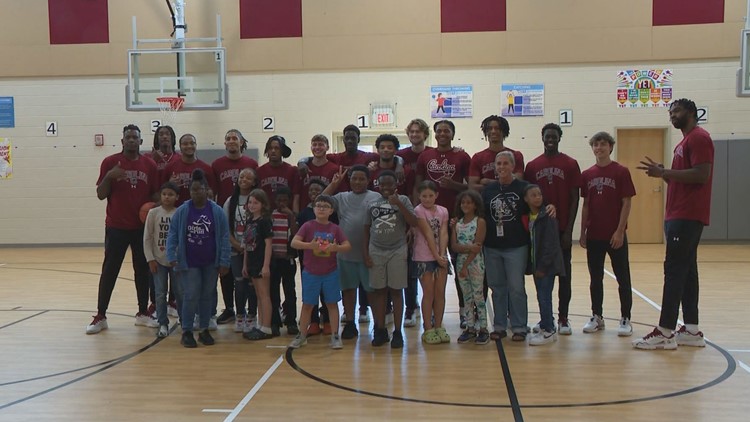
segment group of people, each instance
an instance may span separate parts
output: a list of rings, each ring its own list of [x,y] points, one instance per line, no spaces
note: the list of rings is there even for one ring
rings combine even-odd
[[[617,335],[630,337],[632,296],[626,231],[634,189],[629,169],[610,159],[616,141],[608,132],[598,132],[588,140],[597,163],[581,173],[578,162],[558,149],[564,132],[551,122],[540,130],[544,152],[524,166],[523,155],[503,145],[511,130],[507,119],[492,114],[480,124],[489,146],[472,157],[452,143],[457,130],[451,120],[438,120],[433,126],[436,147],[427,147],[431,127],[416,118],[405,127],[411,146],[402,150],[397,136],[386,134],[377,137],[375,154],[358,150],[360,130],[352,124],[343,129],[345,151],[331,155],[327,137],[315,134],[310,141],[311,156],[300,159],[296,166],[284,162],[292,153],[283,136],[271,136],[263,149],[268,162],[261,165],[242,154],[248,143],[238,130],[229,130],[225,137],[226,155],[209,165],[196,158],[196,137],[187,133],[179,139],[180,153],[175,153],[176,137],[170,126],[157,129],[152,154],[140,154],[141,131],[131,124],[123,129],[122,151],[104,159],[97,185],[97,197],[107,200],[105,255],[99,286],[98,312],[86,332],[92,334],[107,328],[106,310],[127,248],[132,250],[139,309],[135,324],[158,328],[157,336],[167,337],[170,303],[181,320],[183,346],[196,347],[193,330],[204,345],[215,344],[210,332],[217,324],[230,323],[248,340],[265,340],[279,335],[282,324],[294,338],[289,347],[297,348],[322,331],[331,336],[331,348],[342,349],[343,341],[359,336],[358,322],[369,322],[368,305],[374,321],[372,346],[403,347],[402,327],[414,326],[421,313],[424,344],[438,344],[452,341],[444,325],[446,279],[453,273],[458,297],[461,330],[457,342],[483,344],[511,335],[512,340],[541,346],[573,332],[570,320],[572,234],[581,196],[583,200],[579,243],[587,251],[592,315],[583,327],[584,334],[604,330],[603,304],[604,257],[609,255],[619,288],[621,307]],[[698,326],[698,282],[696,253],[702,227],[708,223],[714,145],[708,133],[698,126],[695,103],[680,98],[670,105],[670,121],[685,136],[676,148],[671,170],[647,157],[638,168],[667,182],[665,282],[660,324],[649,334],[632,342],[635,348],[648,349],[706,345]],[[540,315],[539,323],[529,330],[525,275],[533,275]],[[302,306],[298,315],[296,289],[297,257],[301,268]],[[139,220],[140,206],[152,200],[160,205],[149,211],[144,223]],[[490,289],[495,318],[489,323],[485,303]],[[555,324],[552,294],[558,278],[558,318]],[[224,310],[219,315],[216,281],[220,276]],[[680,303],[686,324],[676,329]],[[417,303],[418,282],[424,294]],[[339,319],[339,301],[343,301],[343,313]]]

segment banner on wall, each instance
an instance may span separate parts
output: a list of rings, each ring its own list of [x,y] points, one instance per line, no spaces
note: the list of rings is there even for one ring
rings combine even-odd
[[[440,85],[438,86],[431,86],[431,118],[435,119],[446,118],[471,118],[473,113],[473,90],[472,85]]]
[[[12,178],[12,159],[11,148],[12,150],[11,142],[9,138],[0,138],[0,179],[8,179]]]
[[[506,117],[527,116],[544,116],[544,84],[501,84],[501,90],[502,106],[501,115]]]
[[[621,108],[664,107],[669,105],[673,98],[672,80],[673,76],[671,69],[652,69],[648,70],[623,70],[618,72],[617,77],[617,105]]]

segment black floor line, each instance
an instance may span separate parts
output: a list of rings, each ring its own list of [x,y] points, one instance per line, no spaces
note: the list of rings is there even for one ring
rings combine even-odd
[[[515,390],[508,363],[502,344],[502,340],[496,340],[496,345],[504,379],[515,421],[520,422],[524,421],[522,414],[521,409],[516,392]]]
[[[30,319],[48,312],[48,310],[45,310],[18,320],[7,324],[2,326],[0,326],[0,330],[5,328],[19,323]]]

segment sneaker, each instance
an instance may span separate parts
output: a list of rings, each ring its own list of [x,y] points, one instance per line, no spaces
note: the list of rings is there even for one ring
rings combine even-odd
[[[178,317],[179,315],[177,308],[176,300],[175,302],[174,300],[169,302],[167,308],[167,312],[168,316],[174,317]]]
[[[467,343],[473,340],[477,337],[477,333],[472,330],[467,329],[462,332],[462,334],[458,337],[457,342],[461,344]]]
[[[292,341],[289,345],[288,347],[293,349],[297,349],[307,344],[307,337],[302,335],[303,334],[297,334],[297,336]]]
[[[391,342],[391,348],[395,349],[399,349],[403,348],[404,344],[404,342],[402,334],[400,330],[394,330],[393,335]]]
[[[450,343],[450,335],[449,335],[444,327],[437,327],[439,328],[435,328],[435,330],[439,337],[440,337],[441,343]]]
[[[182,337],[180,342],[184,347],[189,348],[196,348],[197,344],[193,336],[193,335],[192,331],[187,331],[183,332]]]
[[[461,329],[465,329],[467,328],[467,324],[465,316],[461,315],[460,316],[460,327]]]
[[[622,318],[620,321],[617,332],[618,336],[625,337],[631,336],[633,332],[633,329],[629,318]]]
[[[243,315],[237,315],[235,316],[234,327],[234,332],[237,333],[241,333],[245,331],[245,329],[247,322],[247,316]]]
[[[417,325],[417,319],[414,310],[411,310],[407,309],[405,315],[403,325],[405,327],[413,327]]]
[[[682,346],[705,347],[706,345],[703,333],[699,330],[697,333],[693,333],[689,332],[684,324],[679,329],[675,334],[677,344]]]
[[[321,334],[321,329],[319,324],[317,323],[312,323],[308,326],[307,335],[308,336]]]
[[[569,319],[565,318],[559,318],[558,323],[558,330],[557,330],[560,335],[572,335],[572,327],[571,327]]]
[[[360,313],[358,320],[359,323],[368,323],[370,322],[370,318],[368,313],[366,311],[364,314]]]
[[[86,334],[95,334],[100,332],[108,328],[108,324],[107,321],[106,316],[97,314],[97,315],[93,316],[93,320],[86,328]]]
[[[476,345],[484,345],[489,343],[490,337],[489,333],[488,331],[483,329],[483,330],[478,331],[480,332],[476,335],[475,341],[474,341]]]
[[[393,311],[389,311],[391,312],[387,312],[385,316],[385,324],[390,324],[394,322],[394,316]]]
[[[557,340],[557,336],[556,332],[541,331],[532,335],[529,340],[529,345],[534,346],[542,345],[554,342]]]
[[[196,314],[194,318],[193,325],[193,331],[198,331],[200,330],[200,326],[199,315]]]
[[[604,321],[601,316],[595,315],[590,318],[588,322],[584,325],[583,330],[584,333],[593,333],[605,329],[605,325]]]
[[[151,303],[147,309],[147,314],[151,316],[155,319],[157,319],[156,307],[154,303]]]
[[[387,329],[381,329],[375,328],[373,334],[373,338],[371,342],[372,346],[377,347],[384,345],[390,341],[389,334]]]
[[[234,321],[235,321],[235,311],[232,309],[224,309],[221,314],[220,314],[216,320],[217,324],[221,324],[221,325],[230,323]]]
[[[332,328],[330,323],[324,323],[323,326],[322,333],[325,335],[331,335],[332,333]]]
[[[632,341],[632,346],[638,349],[651,350],[659,349],[672,350],[677,349],[678,344],[676,340],[676,335],[665,336],[656,326],[653,331],[642,338],[637,339]]]
[[[359,334],[356,324],[352,321],[347,321],[345,324],[341,334],[341,338],[344,339],[352,339],[358,336]]]
[[[342,323],[346,322],[346,314],[344,313],[342,313],[340,319],[340,323]]]
[[[340,336],[335,334],[331,336],[330,347],[332,349],[341,349],[343,348],[343,344]]]
[[[260,340],[265,340],[273,338],[272,334],[266,333],[257,328],[255,328],[248,332],[244,333],[243,334],[243,338],[253,341]]]
[[[218,321],[217,316],[213,315],[209,320],[208,330],[212,331],[216,331],[218,328]],[[234,320],[234,316],[233,319],[231,320]]]
[[[296,335],[300,333],[299,327],[298,327],[297,323],[293,321],[287,324],[287,333],[290,335]]]
[[[207,346],[213,345],[215,344],[215,340],[214,339],[211,335],[208,329],[203,329],[205,330],[200,331],[198,336],[198,340],[203,344]]]
[[[144,326],[150,328],[158,328],[159,324],[155,318],[148,314],[142,313],[137,313],[135,316],[135,326]]]
[[[168,325],[161,325],[157,333],[157,337],[162,338],[164,338],[168,336],[169,334],[169,329]]]
[[[540,326],[541,322],[538,322],[537,324],[533,326],[532,330],[531,330],[533,334],[539,333],[542,331]]]

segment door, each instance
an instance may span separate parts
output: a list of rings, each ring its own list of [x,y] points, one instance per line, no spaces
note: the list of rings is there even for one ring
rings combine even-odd
[[[656,162],[663,163],[668,168],[672,163],[664,163],[664,152],[666,143],[667,129],[618,129],[616,139],[616,161],[627,167],[630,171],[636,191],[636,195],[632,200],[632,204],[627,233],[629,243],[663,243],[663,233],[664,193],[665,185],[662,179],[645,176],[644,172],[636,168],[646,155]]]

